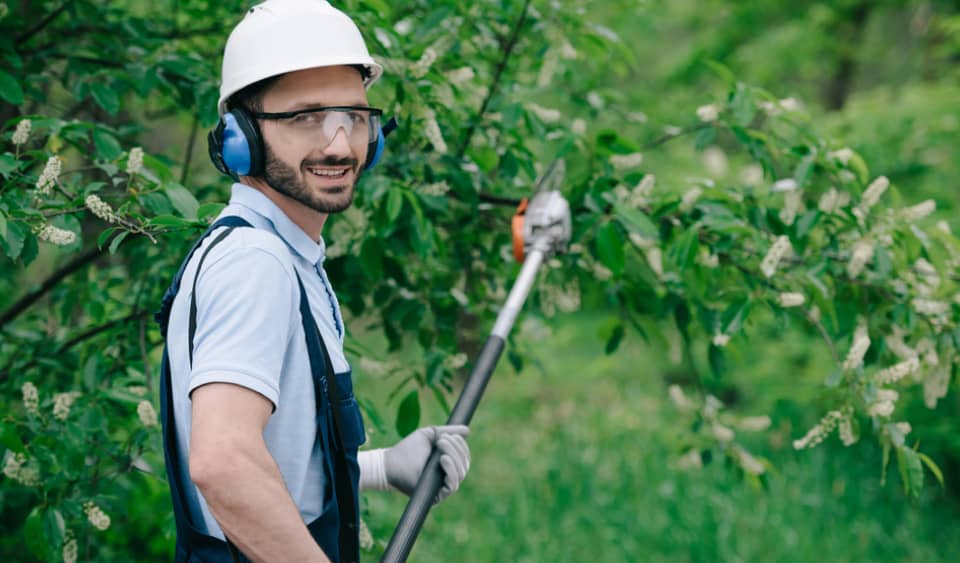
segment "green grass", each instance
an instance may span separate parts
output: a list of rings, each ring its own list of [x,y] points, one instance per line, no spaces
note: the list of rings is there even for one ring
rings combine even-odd
[[[850,449],[833,442],[812,451],[794,452],[788,444],[822,413],[796,413],[789,398],[797,392],[810,393],[820,383],[822,364],[806,339],[747,343],[732,364],[732,372],[750,365],[749,377],[768,382],[760,393],[740,379],[732,381],[745,389],[739,408],[744,414],[770,413],[774,419],[773,429],[750,438],[745,445],[777,466],[762,489],[752,485],[721,460],[689,473],[672,468],[682,423],[666,397],[662,374],[667,368],[663,353],[630,336],[616,355],[603,356],[596,336],[599,320],[567,316],[550,336],[539,342],[534,355],[542,370],[529,363],[519,376],[503,361],[472,424],[473,467],[460,491],[432,511],[412,553],[410,561],[953,561],[960,552],[960,537],[953,533],[960,521],[959,505],[934,484],[916,501],[904,497],[894,467],[884,489],[880,485],[880,454],[869,438]],[[400,494],[372,493],[365,495],[367,521],[378,544],[368,559],[378,558],[406,502]],[[383,401],[393,383],[362,375],[357,380],[358,394]],[[441,423],[445,418],[432,402],[424,410],[423,423]],[[392,435],[371,435],[372,446],[383,446],[397,439]]]

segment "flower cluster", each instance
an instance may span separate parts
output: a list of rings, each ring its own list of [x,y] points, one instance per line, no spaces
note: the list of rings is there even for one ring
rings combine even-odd
[[[443,364],[445,368],[452,371],[461,369],[467,364],[468,358],[465,353],[458,353],[444,357]]]
[[[420,192],[424,195],[433,196],[442,196],[450,191],[450,186],[446,181],[442,181],[424,185],[420,188]]]
[[[23,145],[28,141],[32,126],[30,119],[23,119],[18,123],[14,133],[13,134],[11,139],[13,144],[17,146]]]
[[[708,123],[717,121],[718,120],[721,108],[715,104],[709,104],[698,107],[696,111],[696,115],[702,122],[706,122]]]
[[[877,372],[874,376],[874,380],[881,385],[888,384],[896,382],[905,377],[914,373],[919,370],[920,366],[918,357],[911,357],[890,367]]]
[[[462,85],[472,80],[476,76],[474,71],[470,66],[467,66],[447,72],[446,75],[447,79],[452,83],[456,85]]]
[[[847,273],[852,278],[858,277],[866,265],[873,257],[875,246],[874,242],[868,238],[864,238],[855,243],[851,252],[851,257],[847,265]]]
[[[31,382],[25,382],[21,388],[24,406],[27,412],[35,414],[38,412],[39,396],[37,387]]]
[[[818,424],[813,427],[805,434],[803,438],[793,441],[793,447],[797,450],[815,447],[823,441],[833,430],[842,419],[849,416],[849,414],[838,410],[828,412]]]
[[[537,116],[542,121],[546,123],[556,123],[562,118],[562,114],[558,109],[546,108],[535,103],[530,103],[528,106],[529,110]]]
[[[825,214],[835,214],[850,203],[850,194],[847,192],[839,192],[832,187],[821,196],[818,205],[818,209]]]
[[[838,434],[843,444],[848,447],[854,444],[858,439],[858,438],[853,429],[852,416],[846,415],[838,422]]]
[[[101,531],[104,531],[110,527],[111,519],[101,508],[91,501],[87,501],[83,506],[84,512],[89,522],[96,528]]]
[[[41,195],[48,195],[50,194],[60,175],[62,168],[62,162],[60,158],[56,156],[50,156],[35,186],[37,191]]]
[[[143,400],[138,403],[137,412],[139,418],[142,424],[146,427],[153,427],[157,425],[157,414],[151,402],[147,400]]]
[[[85,205],[87,209],[97,217],[107,222],[112,223],[118,222],[119,218],[109,204],[101,199],[97,194],[90,194],[85,199]]]
[[[25,486],[32,487],[39,485],[39,474],[35,467],[29,465],[27,457],[22,453],[15,453],[8,450],[4,462],[3,473],[6,477],[15,481]]]
[[[643,163],[644,157],[643,153],[633,153],[629,154],[625,154],[621,155],[617,154],[611,156],[609,160],[614,169],[619,170],[625,170],[635,168],[639,166]]]
[[[853,337],[853,342],[847,356],[842,365],[843,371],[850,371],[855,370],[862,366],[864,357],[871,344],[871,340],[869,336],[868,329],[865,322],[861,321],[856,328]]]
[[[411,68],[411,75],[415,78],[420,78],[426,75],[430,68],[439,56],[436,47],[430,46],[425,49],[420,58]]]
[[[805,297],[802,293],[788,292],[780,293],[778,297],[778,301],[781,307],[788,308],[795,307],[799,307],[803,305],[805,301]]]
[[[64,421],[68,418],[72,405],[81,394],[80,392],[72,391],[72,392],[59,393],[54,395],[54,401],[53,416],[59,420]]]
[[[779,216],[785,225],[792,225],[796,219],[797,215],[802,211],[803,205],[803,199],[802,192],[798,190],[792,190],[785,193],[784,206],[779,213]]]
[[[872,182],[864,192],[862,196],[860,204],[854,210],[854,214],[862,224],[868,212],[879,200],[889,187],[890,183],[888,179],[884,176],[880,176]]]
[[[904,209],[903,214],[904,219],[908,221],[916,221],[924,218],[936,211],[936,201],[929,199],[921,203]]]
[[[62,554],[64,563],[76,563],[78,555],[78,546],[77,539],[72,534],[72,533],[67,532],[63,546]]]
[[[550,49],[545,55],[538,74],[537,83],[537,87],[544,88],[550,86],[550,85],[557,70],[559,61],[560,61],[558,54],[554,49]]]
[[[139,147],[132,148],[129,153],[126,168],[127,174],[132,175],[138,174],[142,171],[144,154],[143,150]]]
[[[683,195],[681,200],[680,209],[685,212],[690,211],[694,206],[703,193],[703,189],[699,186],[694,186],[686,191]]]
[[[424,128],[424,133],[428,140],[433,146],[434,151],[440,154],[444,154],[448,152],[448,148],[441,131],[434,110],[428,110],[426,114],[426,120]]]
[[[787,256],[792,252],[792,246],[788,237],[784,235],[777,238],[762,261],[760,268],[765,277],[771,278],[777,270],[782,259]]]
[[[41,240],[60,246],[66,246],[72,244],[76,241],[76,235],[74,232],[56,227],[48,224],[41,228],[37,233],[37,237]]]

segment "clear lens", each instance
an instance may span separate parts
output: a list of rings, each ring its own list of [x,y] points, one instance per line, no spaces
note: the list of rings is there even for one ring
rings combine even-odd
[[[281,121],[291,132],[305,141],[315,142],[319,141],[325,146],[329,145],[338,133],[342,129],[351,145],[356,147],[369,144],[376,140],[380,117],[369,110],[357,109],[332,109],[322,111],[302,113]]]

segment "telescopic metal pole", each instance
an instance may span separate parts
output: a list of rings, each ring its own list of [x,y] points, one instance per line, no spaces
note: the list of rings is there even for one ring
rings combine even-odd
[[[525,235],[527,254],[520,273],[509,294],[505,305],[499,314],[492,331],[476,360],[462,392],[448,420],[447,425],[469,425],[504,348],[506,339],[530,291],[545,257],[564,249],[570,235],[569,206],[558,192],[547,192],[536,195],[529,208],[524,229]],[[434,449],[426,464],[414,491],[381,560],[384,563],[400,563],[406,560],[444,479],[444,474],[439,462],[440,452]]]

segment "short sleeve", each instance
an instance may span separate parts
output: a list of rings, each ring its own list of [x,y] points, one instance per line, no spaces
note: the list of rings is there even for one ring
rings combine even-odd
[[[197,285],[197,326],[194,341],[193,365],[188,393],[207,383],[231,383],[253,390],[270,400],[276,410],[278,405],[280,376],[292,330],[297,297],[291,264],[283,262],[275,255],[259,247],[241,247],[227,250],[213,261],[205,261]]]

